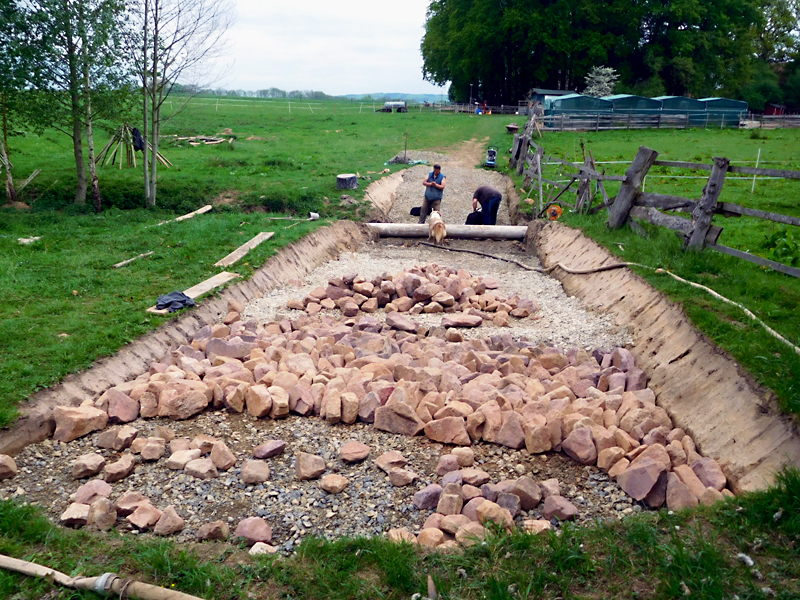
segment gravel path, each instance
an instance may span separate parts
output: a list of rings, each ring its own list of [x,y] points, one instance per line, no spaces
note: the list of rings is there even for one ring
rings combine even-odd
[[[498,225],[509,225],[507,198],[505,194],[506,180],[501,174],[487,169],[475,168],[485,159],[473,149],[481,150],[476,144],[470,143],[468,152],[463,152],[449,158],[422,152],[408,152],[408,160],[428,160],[428,165],[416,165],[404,171],[403,181],[398,188],[394,205],[388,216],[390,222],[403,223],[416,223],[419,219],[410,215],[411,208],[421,205],[424,195],[423,181],[431,170],[434,162],[441,162],[442,172],[446,177],[446,185],[441,206],[442,217],[445,223],[464,224],[467,216],[472,210],[472,200],[474,191],[482,185],[490,185],[504,193],[497,220]]]

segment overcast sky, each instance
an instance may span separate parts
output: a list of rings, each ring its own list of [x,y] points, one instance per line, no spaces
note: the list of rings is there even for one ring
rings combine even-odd
[[[229,48],[225,61],[230,66],[215,88],[255,90],[275,87],[285,90],[318,90],[333,95],[396,92],[431,94],[432,98],[446,92],[422,79],[422,62],[420,47],[429,0],[401,0],[397,2],[378,2],[374,0],[293,0],[276,2],[271,0],[234,0],[237,19],[228,34]]]

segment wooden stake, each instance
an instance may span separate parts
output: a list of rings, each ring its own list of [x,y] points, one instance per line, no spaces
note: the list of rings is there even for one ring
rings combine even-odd
[[[113,265],[113,268],[119,268],[128,264],[129,264],[138,259],[144,257],[154,254],[153,250],[148,252],[144,253],[132,258],[123,261]]]

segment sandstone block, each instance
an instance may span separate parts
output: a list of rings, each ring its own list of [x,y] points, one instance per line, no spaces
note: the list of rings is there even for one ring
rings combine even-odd
[[[325,461],[322,457],[303,452],[299,452],[295,458],[295,468],[297,480],[309,480],[318,478],[326,469]]]
[[[212,447],[210,455],[210,458],[214,465],[219,470],[226,471],[235,465],[236,459],[235,455],[230,450],[225,443],[221,441],[217,441]]]
[[[239,522],[234,532],[234,536],[243,538],[249,547],[258,542],[268,543],[272,541],[272,528],[265,520],[259,517],[248,517]]]
[[[413,436],[418,434],[425,428],[425,423],[418,417],[413,408],[406,404],[401,402],[397,402],[376,408],[374,426],[377,429],[388,432]]]
[[[680,479],[675,473],[667,473],[667,479],[666,500],[667,508],[671,510],[680,510],[698,505],[698,499]]]
[[[209,458],[201,458],[199,459],[192,460],[185,464],[184,471],[186,474],[199,479],[210,479],[218,477],[218,471],[213,461]]]
[[[72,472],[72,478],[77,479],[91,477],[97,474],[102,470],[106,463],[105,459],[102,455],[95,453],[90,453],[78,457],[73,465]],[[8,478],[0,474],[0,479]],[[0,468],[0,473],[4,470]],[[5,467],[6,471],[9,468]]]
[[[105,428],[108,421],[108,413],[88,405],[82,405],[77,407],[61,406],[56,406],[53,411],[56,427],[53,437],[56,441],[70,442],[89,433]]]
[[[197,536],[199,540],[203,541],[208,540],[223,541],[227,540],[230,535],[230,530],[228,524],[224,521],[218,520],[213,522],[201,525],[198,529]]]
[[[114,463],[104,465],[103,472],[104,478],[106,482],[111,483],[122,480],[130,474],[135,469],[135,458],[129,454],[124,454]]]
[[[85,526],[87,522],[90,508],[89,505],[76,503],[72,503],[68,507],[60,516],[59,521],[64,526],[79,528]]]
[[[417,537],[417,541],[420,546],[428,548],[434,548],[442,543],[445,537],[443,531],[437,528],[423,528]]]
[[[87,528],[95,529],[101,531],[108,531],[115,525],[117,517],[117,513],[112,502],[107,498],[99,498],[90,505],[86,522]]]
[[[343,491],[349,483],[349,480],[343,476],[336,474],[330,474],[321,478],[319,482],[320,488],[331,494],[337,494]]]
[[[184,469],[187,463],[200,458],[202,452],[198,449],[187,449],[173,452],[167,460],[165,465],[168,469],[179,470]]]
[[[185,527],[185,523],[184,519],[180,517],[174,507],[170,505],[163,511],[162,515],[156,523],[153,529],[153,531],[156,535],[165,536],[171,535],[180,531]]]
[[[538,506],[542,498],[542,491],[540,486],[534,480],[527,476],[523,476],[516,480],[513,485],[508,488],[508,492],[517,496],[520,498],[522,510],[528,511]]]
[[[270,474],[270,469],[268,464],[259,460],[245,460],[241,469],[241,478],[244,483],[249,484],[259,484],[268,481]]]
[[[465,468],[461,470],[463,482],[467,484],[479,487],[491,480],[489,474],[481,469],[475,468]]]
[[[705,487],[711,487],[719,491],[725,488],[727,481],[726,477],[717,462],[713,459],[709,457],[701,457],[691,463],[691,468]]]
[[[361,461],[367,458],[370,452],[370,447],[358,441],[350,441],[342,445],[339,451],[339,458],[348,463],[353,463]]]
[[[462,546],[467,547],[481,543],[485,537],[487,533],[486,529],[480,524],[476,522],[471,522],[463,526],[456,532],[456,541]]]
[[[253,451],[253,456],[258,459],[264,459],[273,457],[282,454],[286,446],[286,442],[282,440],[270,440],[256,447]]]
[[[379,456],[375,461],[376,465],[388,474],[393,468],[400,468],[406,465],[408,461],[397,451],[389,451]]]
[[[642,460],[632,464],[623,472],[618,476],[617,481],[620,486],[625,492],[636,500],[643,500],[656,484],[661,474],[665,472],[666,468],[664,464],[652,458],[646,457]]]
[[[437,506],[438,502],[443,490],[442,486],[435,484],[429,484],[414,494],[413,503],[415,507],[421,510],[429,509]]]
[[[437,504],[437,512],[444,515],[460,514],[463,507],[463,499],[461,493],[461,488],[456,484],[448,484],[442,491]]]
[[[510,512],[496,503],[491,501],[486,500],[476,508],[476,514],[481,525],[485,525],[490,522],[500,526],[506,529],[511,529],[513,526],[513,519]]]
[[[555,495],[546,497],[543,507],[543,514],[544,518],[549,520],[555,517],[562,521],[567,520],[574,520],[578,513],[577,508],[564,497]]]
[[[471,441],[466,429],[465,420],[461,417],[454,416],[431,421],[424,426],[425,435],[430,439],[442,443],[453,444],[465,446],[470,445]]]
[[[398,468],[389,469],[388,475],[391,485],[398,487],[409,485],[418,477],[417,474],[409,470]]]
[[[126,520],[136,527],[141,530],[148,530],[154,527],[161,518],[163,514],[162,512],[150,504],[145,504],[140,506],[132,513],[126,517]]]
[[[585,464],[594,464],[597,458],[597,450],[593,438],[591,429],[587,427],[582,427],[571,432],[562,443],[562,448],[566,454],[578,462]]]
[[[387,538],[391,541],[397,543],[404,543],[417,544],[417,540],[416,536],[404,527],[402,528],[395,528],[387,530]]]

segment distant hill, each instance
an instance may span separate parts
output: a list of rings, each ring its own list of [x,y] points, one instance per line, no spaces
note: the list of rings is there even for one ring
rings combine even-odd
[[[356,100],[367,98],[376,101],[386,101],[393,100],[413,102],[422,102],[426,101],[431,102],[441,101],[443,99],[447,102],[447,93],[440,94],[418,94],[396,93],[383,93],[361,94],[349,94],[340,97]]]

